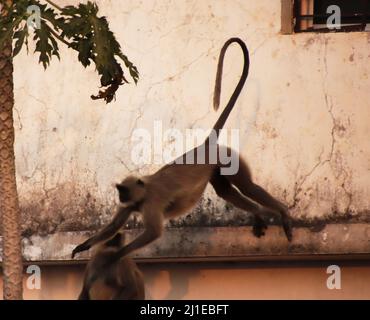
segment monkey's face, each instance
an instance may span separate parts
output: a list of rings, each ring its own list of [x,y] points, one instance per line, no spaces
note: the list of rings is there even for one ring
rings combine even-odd
[[[121,183],[116,185],[117,189],[119,193],[119,199],[121,203],[133,202],[137,202],[142,200],[144,198],[145,194],[145,186],[144,182],[140,179],[136,177],[132,176],[130,176],[122,181]]]

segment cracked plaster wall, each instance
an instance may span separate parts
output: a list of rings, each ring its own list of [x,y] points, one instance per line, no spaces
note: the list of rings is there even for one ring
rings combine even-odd
[[[179,1],[127,0],[122,1],[98,1],[102,14],[106,15],[124,51],[137,66],[141,76],[138,85],[125,85],[118,91],[116,101],[108,105],[90,99],[90,94],[97,92],[98,77],[92,68],[84,69],[77,61],[76,53],[62,48],[61,61],[55,60],[45,73],[37,61],[37,56],[23,52],[15,58],[15,110],[17,179],[23,216],[24,234],[47,234],[59,231],[76,231],[96,228],[108,220],[117,198],[112,185],[131,171],[151,173],[160,165],[146,165],[139,168],[130,161],[130,135],[135,128],[153,129],[153,120],[161,120],[164,129],[209,128],[218,116],[212,109],[212,98],[217,59],[222,43],[231,36],[238,36],[245,40],[250,50],[251,64],[249,79],[226,126],[240,129],[240,149],[251,165],[255,181],[291,207],[291,214],[298,221],[309,224],[316,220],[369,219],[370,197],[370,166],[369,147],[370,33],[353,33],[280,35],[280,0],[242,1]],[[228,207],[209,189],[194,215],[177,220],[173,225],[213,225],[248,224],[248,216]],[[232,91],[240,73],[242,60],[240,49],[232,47],[228,53],[225,64],[222,98],[223,104]],[[66,4],[78,1],[58,1]]]

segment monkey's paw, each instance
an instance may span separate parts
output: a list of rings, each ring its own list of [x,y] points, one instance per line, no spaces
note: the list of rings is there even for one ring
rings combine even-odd
[[[289,242],[293,241],[292,240],[292,231],[293,227],[292,226],[292,219],[288,216],[283,216],[282,219],[282,223],[285,234]]]
[[[89,245],[85,242],[77,246],[76,247],[72,252],[72,259],[74,259],[75,255],[80,252],[85,251],[90,249],[90,245]]]
[[[259,216],[255,216],[254,220],[253,229],[253,234],[258,238],[259,238],[265,235],[265,232],[268,226],[267,225],[264,220],[260,217]]]

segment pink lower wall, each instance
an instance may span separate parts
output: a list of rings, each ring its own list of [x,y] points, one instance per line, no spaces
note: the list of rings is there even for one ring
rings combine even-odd
[[[143,264],[139,265],[145,276],[147,299],[370,299],[370,264],[363,263],[355,265],[347,262],[345,264],[335,263],[341,267],[341,290],[329,290],[325,284],[329,276],[326,272],[326,268],[333,263],[327,263],[299,265],[287,263],[283,266],[273,266],[267,262],[263,263],[193,263]],[[64,266],[41,266],[42,278],[41,289],[30,290],[26,288],[24,294],[24,299],[75,299],[78,295],[81,285],[84,265],[66,265]],[[2,282],[0,282],[0,290],[2,290]]]

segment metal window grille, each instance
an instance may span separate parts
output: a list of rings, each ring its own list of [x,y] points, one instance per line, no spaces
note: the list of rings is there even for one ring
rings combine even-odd
[[[294,31],[297,32],[335,32],[358,31],[370,31],[370,0],[294,0]],[[336,5],[340,8],[341,16],[341,22],[338,28],[333,29],[329,27],[328,22],[329,17],[334,13],[331,12],[327,13],[327,9],[332,5]]]

